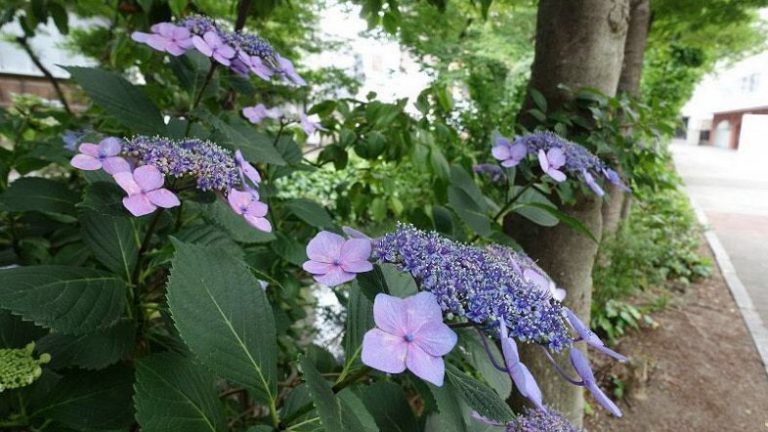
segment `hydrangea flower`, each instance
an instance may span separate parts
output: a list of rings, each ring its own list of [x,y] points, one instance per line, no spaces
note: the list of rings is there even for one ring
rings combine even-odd
[[[79,146],[80,154],[74,156],[70,163],[76,168],[83,170],[94,170],[103,169],[110,174],[115,174],[121,172],[130,171],[131,167],[127,161],[119,156],[122,150],[122,145],[119,139],[112,137],[108,137],[100,141],[98,145],[90,143],[84,143]]]
[[[250,186],[251,188],[255,188],[259,185],[261,181],[261,177],[259,173],[243,156],[240,150],[236,150],[235,155],[235,159],[243,185]],[[250,183],[250,185],[246,181],[246,177]]]
[[[481,325],[495,325],[501,319],[508,324],[511,336],[521,341],[537,342],[557,352],[572,344],[564,317],[564,307],[549,294],[523,278],[522,271],[526,268],[536,268],[531,259],[521,253],[502,246],[476,247],[454,242],[433,232],[425,232],[408,225],[399,224],[395,231],[373,241],[373,256],[378,262],[394,264],[397,268],[412,275],[421,289],[433,293],[442,309]]]
[[[532,268],[527,268],[522,271],[523,278],[527,281],[532,283],[542,291],[546,293],[556,300],[562,302],[566,296],[566,292],[564,289],[558,288],[553,280],[543,275],[543,273]]]
[[[326,129],[320,125],[320,123],[312,120],[304,113],[300,113],[300,125],[301,127],[307,135],[311,135],[318,130],[326,131]]]
[[[506,138],[497,134],[494,138],[495,143],[492,148],[492,156],[499,161],[503,167],[509,168],[517,166],[527,155],[527,149],[525,145],[517,142],[512,143]]]
[[[307,245],[306,252],[309,259],[302,266],[304,270],[312,274],[316,281],[331,287],[345,283],[355,278],[357,273],[369,272],[373,269],[372,263],[368,261],[371,254],[371,240],[354,238],[345,240],[342,236],[326,231],[320,231]]]
[[[529,369],[521,362],[515,341],[509,337],[506,324],[502,322],[499,323],[500,333],[500,341],[507,371],[521,395],[527,398],[539,409],[543,409],[542,394],[540,389]]]
[[[278,108],[268,108],[263,104],[259,104],[249,107],[245,107],[242,111],[243,115],[253,124],[257,124],[267,118],[273,119],[277,119],[281,117],[282,113]]]
[[[216,32],[212,31],[207,31],[202,37],[197,35],[192,38],[192,43],[197,50],[204,55],[212,58],[223,65],[230,66],[231,60],[237,54],[234,48],[226,44]]]
[[[562,415],[551,409],[550,408],[533,410],[527,408],[524,414],[518,416],[506,425],[506,432],[577,432],[581,431],[566,420]]]
[[[271,232],[272,229],[271,224],[266,217],[268,210],[268,206],[262,202],[258,201],[259,197],[255,191],[240,191],[235,189],[231,189],[228,194],[227,199],[231,208],[236,214],[240,215],[252,226],[264,232]]]
[[[407,369],[420,378],[437,386],[443,386],[445,370],[443,356],[448,354],[457,343],[457,335],[443,322],[442,311],[433,294],[426,292],[422,292],[404,299],[380,293],[375,297],[373,309],[375,327],[366,333],[363,340],[361,359],[364,364],[378,370],[389,373],[401,373]]]
[[[34,342],[31,342],[23,348],[17,349],[8,348],[4,349],[0,349],[0,393],[6,390],[24,387],[31,384],[42,375],[42,365],[50,362],[51,356],[46,353],[40,355],[36,360],[33,355],[35,346]]]
[[[158,207],[167,208],[178,206],[180,202],[174,193],[167,189],[163,188],[164,178],[161,172],[155,167],[151,165],[147,165],[136,168],[133,172],[121,172],[114,175],[113,177],[119,186],[125,190],[129,195],[123,199],[123,205],[135,216],[142,216],[154,212]]]
[[[276,56],[276,60],[279,66],[279,71],[284,77],[287,81],[300,86],[304,86],[308,83],[296,72],[293,65],[291,61],[277,54]]]
[[[605,193],[601,186],[597,183],[591,173],[585,170],[582,171],[582,176],[585,182],[588,186],[597,196],[601,197],[605,195]]]
[[[504,181],[506,177],[502,168],[497,165],[491,164],[478,164],[473,166],[473,172],[480,174],[485,174],[489,176],[491,181],[495,183],[499,183]]]
[[[569,323],[576,332],[578,336],[577,341],[583,340],[590,346],[608,355],[621,362],[627,362],[628,358],[607,347],[601,339],[584,324],[572,310],[566,308],[566,315]]]
[[[598,387],[593,373],[586,358],[578,349],[572,348],[570,351],[570,359],[573,366],[577,373],[582,379],[582,384],[593,395],[599,404],[608,410],[612,414],[617,417],[622,417],[621,411],[611,399]]]
[[[565,156],[562,150],[558,148],[552,148],[545,152],[542,148],[538,153],[538,158],[542,171],[557,182],[561,182],[565,180],[566,176],[563,172],[559,170],[565,163]]]
[[[131,39],[137,42],[144,43],[156,50],[169,53],[174,56],[179,56],[185,53],[187,49],[191,48],[193,43],[192,39],[192,35],[187,28],[168,23],[161,23],[151,26],[152,33],[134,32],[131,35]]]

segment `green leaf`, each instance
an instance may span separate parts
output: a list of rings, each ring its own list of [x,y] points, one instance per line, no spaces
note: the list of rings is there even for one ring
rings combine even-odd
[[[556,218],[561,222],[578,232],[584,235],[596,243],[600,243],[597,239],[581,221],[567,214],[562,212],[555,207],[544,204],[534,202],[521,204],[523,205],[533,207],[544,210]]]
[[[382,432],[414,432],[420,430],[415,417],[402,389],[399,385],[391,382],[378,382],[366,387],[362,388],[360,392],[362,400]]]
[[[230,254],[239,258],[243,258],[244,254],[243,249],[224,231],[215,225],[205,224],[197,224],[187,226],[183,229],[175,234],[175,237],[184,242],[209,247],[217,247],[226,251]]]
[[[182,338],[201,362],[221,377],[248,387],[263,401],[273,402],[277,395],[277,351],[275,323],[272,311],[265,294],[246,265],[221,249],[176,242],[176,252],[167,289],[168,303],[177,328]]]
[[[319,228],[330,228],[334,226],[334,224],[326,209],[316,202],[308,199],[300,198],[285,201],[285,207],[300,219],[312,226]]]
[[[50,333],[38,341],[36,347],[38,352],[51,354],[52,360],[49,366],[56,369],[75,367],[92,370],[102,369],[119,361],[124,358],[133,350],[136,330],[135,323],[131,320],[125,319],[110,327],[95,332],[78,335],[70,335],[58,333]]]
[[[379,293],[383,293],[390,294],[385,277],[381,268],[378,264],[374,264],[374,268],[372,271],[359,274],[354,282],[360,287],[362,293],[372,302],[375,300],[375,296]]]
[[[24,177],[13,182],[10,186],[0,197],[0,206],[6,210],[12,212],[36,211],[68,215],[75,215],[75,205],[79,199],[79,195],[67,188],[65,184],[47,179],[35,177]]]
[[[373,303],[361,291],[358,281],[356,279],[350,287],[347,314],[346,331],[344,340],[345,356],[348,362],[360,354],[360,349],[364,335],[369,330],[374,327],[373,316]]]
[[[117,320],[124,309],[126,287],[124,282],[109,273],[89,268],[58,266],[31,266],[8,269],[0,271],[0,306],[28,320],[63,333],[81,334],[110,326]]]
[[[204,116],[206,120],[210,122],[212,126],[222,134],[224,138],[222,144],[232,149],[240,149],[246,159],[250,161],[282,166],[287,164],[280,153],[275,147],[272,140],[267,136],[256,131],[251,125],[241,122],[235,125],[231,125],[218,117],[209,113]]]
[[[105,216],[92,212],[85,212],[80,216],[81,222],[83,239],[90,248],[96,258],[110,270],[124,278],[126,282],[130,280],[138,259],[139,240],[134,218]]]
[[[533,189],[529,189],[522,193],[518,200],[518,204],[513,209],[514,212],[519,214],[537,225],[550,227],[557,225],[558,219],[546,211],[532,206],[527,206],[528,203],[539,203],[551,206],[555,206],[548,198],[538,191]]]
[[[188,4],[189,0],[169,0],[168,4],[174,16],[181,17]]]
[[[467,375],[451,364],[446,364],[446,370],[447,380],[455,389],[461,398],[472,408],[484,417],[504,423],[509,421],[514,418],[514,415],[504,400],[500,398],[496,392],[483,383]]]
[[[244,218],[236,214],[230,209],[228,205],[217,199],[213,204],[204,204],[190,203],[197,211],[201,212],[204,218],[218,226],[228,233],[232,239],[239,243],[264,243],[272,241],[276,238],[274,234],[263,232],[253,227],[246,222]]]
[[[542,93],[536,89],[530,88],[530,95],[535,105],[542,113],[547,111],[547,103],[546,99]]]
[[[135,132],[148,135],[159,134],[164,134],[166,130],[162,115],[156,105],[138,88],[134,86],[121,76],[116,73],[96,68],[76,67],[70,66],[65,68],[95,103],[125,126]]]
[[[389,294],[397,297],[404,298],[415,294],[419,291],[415,281],[412,276],[408,273],[398,270],[394,264],[385,263],[380,265],[381,270],[384,277]]]
[[[122,203],[125,193],[115,183],[103,181],[97,181],[86,186],[83,200],[77,207],[90,210],[96,213],[109,216],[122,217],[129,215]]]
[[[465,192],[466,198],[468,198],[474,205],[467,203],[466,207],[480,213],[484,213],[488,211],[488,205],[481,191],[475,183],[473,178],[461,166],[453,165],[450,170],[450,176],[451,184]]]
[[[137,420],[144,432],[180,431],[189,432],[207,432],[226,431],[227,429],[223,408],[217,396],[212,376],[188,359],[174,353],[170,352],[143,357],[137,364],[136,373],[135,399]]]
[[[298,266],[300,266],[307,260],[306,249],[305,245],[297,241],[294,237],[286,235],[282,233],[277,233],[277,240],[270,244],[271,249],[279,256],[289,262]]]
[[[451,383],[446,382],[441,388],[428,383],[429,390],[433,393],[440,414],[433,415],[428,421],[426,430],[445,432],[466,432],[467,429],[463,417],[461,408],[455,391]]]
[[[133,395],[133,371],[125,367],[117,366],[100,371],[78,372],[65,375],[54,387],[41,404],[31,407],[30,418],[48,418],[73,428],[83,430],[104,430],[126,428],[133,422],[133,408],[131,399]]]
[[[486,337],[473,330],[465,329],[456,329],[459,334],[459,342],[464,349],[459,351],[468,363],[472,365],[482,377],[501,397],[505,399],[510,395],[512,388],[512,383],[508,374],[497,369],[489,358],[489,352],[487,352],[481,338]],[[503,364],[503,359],[498,349],[493,341],[488,340],[488,348],[492,356]]]
[[[34,341],[48,332],[47,330],[37,326],[30,322],[24,321],[19,317],[7,311],[0,309],[0,349],[7,348],[23,348],[30,342]]]
[[[307,357],[302,357],[300,361],[301,368],[303,372],[303,377],[308,389],[310,397],[317,410],[320,420],[326,431],[343,431],[340,406],[333,392],[331,385],[326,381]]]
[[[360,398],[353,392],[351,388],[346,388],[337,394],[337,398],[340,402],[341,406],[341,418],[344,429],[350,432],[379,432],[379,429],[370,413]]]

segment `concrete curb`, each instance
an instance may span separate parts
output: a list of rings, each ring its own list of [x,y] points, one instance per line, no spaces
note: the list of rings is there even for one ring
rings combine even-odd
[[[704,235],[715,257],[716,262],[737,305],[762,361],[766,374],[768,374],[768,330],[760,317],[748,292],[738,276],[729,256],[716,234],[709,226],[708,220],[702,208],[695,202],[690,193],[686,189],[685,191],[693,208],[697,218],[704,230]]]

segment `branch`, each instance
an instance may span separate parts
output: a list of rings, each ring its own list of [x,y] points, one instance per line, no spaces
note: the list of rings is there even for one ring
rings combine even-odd
[[[16,42],[21,46],[28,55],[32,61],[49,81],[50,81],[54,88],[59,100],[68,114],[72,115],[73,114],[61,88],[56,78],[51,73],[42,63],[29,44],[26,36],[20,36],[16,38]]]
[[[238,4],[237,16],[234,29],[238,32],[243,29],[249,13],[252,4],[252,0],[240,0]]]

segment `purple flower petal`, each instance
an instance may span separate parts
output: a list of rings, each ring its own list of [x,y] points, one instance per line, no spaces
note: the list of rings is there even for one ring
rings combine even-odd
[[[262,218],[267,215],[268,211],[268,207],[266,204],[256,200],[252,197],[252,201],[248,206],[244,215],[244,216],[248,216]]]
[[[500,161],[503,161],[511,157],[510,148],[508,142],[503,144],[498,144],[492,147],[491,152],[494,158]]]
[[[146,192],[157,189],[163,186],[164,182],[163,174],[153,165],[144,165],[134,169],[133,175],[135,182],[140,186],[142,190]]]
[[[547,158],[546,154],[543,149],[540,149],[538,153],[538,158],[540,165],[541,168],[545,173],[549,171],[550,166],[549,161]]]
[[[352,280],[356,277],[356,273],[351,273],[345,272],[340,266],[335,266],[331,271],[323,275],[315,275],[314,278],[316,281],[324,285],[331,287],[337,286],[343,284]]]
[[[99,155],[99,146],[95,144],[89,143],[84,143],[79,146],[78,150],[83,154],[94,157],[98,157]]]
[[[416,344],[412,343],[408,345],[408,350],[406,360],[406,366],[414,375],[439,387],[443,386],[445,371],[444,360],[440,357],[431,356],[423,350]]]
[[[99,150],[99,155],[103,157],[108,157],[117,156],[122,150],[122,143],[120,139],[113,137],[108,137],[99,142],[98,148]]]
[[[253,200],[253,196],[249,192],[240,191],[235,189],[231,189],[228,193],[227,198],[229,204],[232,210],[237,214],[242,215],[246,214],[249,206]]]
[[[443,356],[447,354],[453,349],[457,342],[457,334],[445,324],[437,321],[433,321],[423,325],[417,330],[413,332],[413,342],[428,354],[434,356]]]
[[[84,154],[77,154],[71,159],[70,164],[74,167],[83,170],[91,171],[101,169],[103,164],[96,158],[92,156]]]
[[[591,173],[583,169],[582,174],[588,186],[597,196],[601,197],[605,195],[605,192],[595,180]]]
[[[368,261],[347,261],[345,260],[340,263],[341,268],[346,272],[355,273],[363,273],[368,272],[373,270],[373,264]]]
[[[553,168],[557,169],[561,167],[565,164],[565,155],[563,151],[559,148],[555,147],[550,149],[547,153],[546,156],[550,166]]]
[[[247,214],[243,216],[247,222],[252,226],[264,232],[272,232],[272,226],[268,219]]]
[[[194,36],[192,40],[193,45],[199,52],[205,56],[210,57],[213,55],[213,49],[208,45],[204,39],[199,36]]]
[[[345,240],[341,247],[340,254],[340,259],[342,264],[347,262],[366,261],[370,258],[371,252],[371,241],[363,239],[353,239]]]
[[[344,239],[340,235],[326,231],[321,231],[309,242],[306,249],[307,255],[311,260],[327,263],[332,263],[336,262],[340,259],[342,246],[344,243]]]
[[[174,193],[169,190],[164,188],[160,188],[146,193],[147,197],[151,203],[159,207],[167,208],[171,208],[180,205],[180,202],[178,198]]]
[[[337,265],[330,263],[324,263],[310,260],[303,263],[302,268],[309,273],[316,275],[320,275],[328,273],[334,269]]]
[[[375,296],[373,309],[374,321],[378,328],[390,334],[402,337],[406,335],[409,317],[405,300],[392,296],[380,293]]]
[[[130,195],[134,195],[139,194],[142,192],[141,188],[134,179],[132,172],[120,172],[113,175],[113,178],[120,187],[126,192]]]
[[[407,326],[410,331],[415,333],[424,325],[431,322],[437,322],[442,323],[442,310],[434,295],[430,292],[422,291],[405,299],[404,304],[407,314]]]
[[[362,347],[361,360],[365,365],[378,370],[389,373],[402,373],[406,368],[406,358],[408,350],[408,343],[402,338],[383,331],[377,328],[368,331],[364,336]]]
[[[140,193],[125,197],[122,201],[126,209],[133,215],[137,217],[149,214],[155,211],[157,207],[149,201],[146,195]]]
[[[103,160],[102,164],[104,171],[112,175],[122,172],[130,172],[131,168],[130,164],[122,157],[109,157]]]

